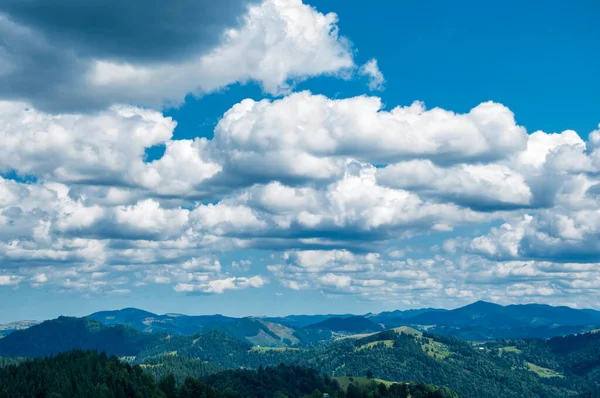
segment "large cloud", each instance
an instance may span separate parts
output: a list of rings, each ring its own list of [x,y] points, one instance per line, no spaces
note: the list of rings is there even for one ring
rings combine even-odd
[[[353,295],[362,300],[381,300],[395,307],[399,303],[412,306],[444,306],[450,301],[456,304],[469,303],[477,298],[491,300],[501,303],[522,303],[537,302],[588,307],[593,306],[598,297],[597,289],[600,284],[600,270],[598,263],[580,264],[530,260],[492,261],[471,255],[463,255],[453,259],[440,256],[400,260],[386,258],[374,253],[359,255],[344,251],[289,251],[280,256],[281,262],[270,265],[268,269],[284,288],[293,290],[316,289],[328,295]]]
[[[0,30],[3,40],[0,46],[0,97],[30,102],[37,108],[55,112],[100,109],[115,103],[130,103],[156,107],[168,103],[181,103],[187,94],[207,93],[237,82],[257,81],[270,93],[286,92],[294,82],[311,76],[337,72],[354,67],[350,46],[347,40],[338,35],[335,14],[322,14],[299,0],[264,0],[262,4],[240,0],[229,0],[216,2],[180,0],[166,3],[154,2],[146,4],[136,0],[112,1],[114,7],[95,0],[84,6],[72,0],[35,1],[11,1],[0,4]]]
[[[525,129],[516,124],[512,112],[503,105],[490,102],[479,105],[466,114],[459,114],[438,108],[426,110],[424,104],[417,102],[407,107],[397,107],[384,112],[380,98],[365,96],[336,100],[302,91],[276,101],[263,100],[259,102],[247,99],[231,108],[215,128],[215,139],[227,162],[227,167],[236,173],[257,174],[265,178],[298,178],[327,179],[339,175],[348,157],[375,164],[386,164],[414,158],[425,158],[442,164],[502,159],[527,147],[527,135]]]
[[[422,104],[383,110],[379,98],[362,96],[335,100],[303,91],[278,100],[242,101],[230,109],[219,122],[213,139],[178,140],[173,138],[174,121],[155,111],[128,106],[113,106],[98,113],[53,115],[17,102],[0,102],[0,222],[0,284],[15,287],[22,283],[103,294],[119,294],[148,283],[168,284],[180,293],[205,294],[267,286],[269,279],[263,270],[221,266],[220,253],[256,248],[274,251],[269,270],[281,286],[295,290],[318,289],[328,294],[352,294],[362,299],[387,299],[420,306],[424,291],[434,301],[513,297],[517,300],[541,300],[545,297],[582,297],[600,282],[594,270],[600,258],[599,233],[599,132],[593,132],[586,143],[572,130],[553,135],[540,131],[530,135],[515,122],[512,112],[501,104],[483,103],[463,115],[440,109],[426,110]],[[493,223],[494,229],[454,239],[452,256],[398,260],[385,255],[406,248],[389,246],[420,235],[436,236],[466,227],[488,228]],[[144,160],[147,148],[164,144],[164,156],[150,162]],[[7,178],[14,170],[19,178]],[[252,265],[265,263],[252,258]]]
[[[222,0],[217,2],[202,0],[176,0],[165,2],[130,0],[93,0],[82,2],[75,0],[5,0],[0,5],[0,12],[4,13],[16,23],[30,27],[61,47],[71,49],[83,55],[125,61],[139,60],[157,62],[167,59],[185,58],[190,54],[206,51],[219,44],[224,29],[237,27],[241,15],[245,14],[250,0]]]

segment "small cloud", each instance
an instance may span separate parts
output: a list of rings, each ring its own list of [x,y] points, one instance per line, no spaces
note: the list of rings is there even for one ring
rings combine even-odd
[[[375,91],[379,91],[384,89],[383,84],[385,83],[385,79],[382,72],[379,69],[378,65],[377,60],[373,58],[361,66],[358,73],[362,76],[368,76],[369,80],[368,86],[370,90]]]
[[[406,250],[393,250],[389,252],[388,255],[393,258],[400,258],[405,257],[406,253]]]
[[[236,269],[243,271],[247,271],[249,270],[252,263],[250,260],[242,260],[238,262],[236,261],[232,261],[231,266],[231,268]]]
[[[36,283],[41,284],[48,282],[48,278],[46,274],[44,273],[38,273],[40,274],[36,274],[33,278],[32,276],[32,281]]]

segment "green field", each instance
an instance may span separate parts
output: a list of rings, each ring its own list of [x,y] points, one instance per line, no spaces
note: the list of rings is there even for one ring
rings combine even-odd
[[[286,347],[270,347],[254,346],[249,350],[252,351],[260,352],[262,353],[270,351],[280,351],[278,352],[287,351],[298,351],[299,349],[300,348]]]
[[[423,334],[422,333],[415,329],[407,326],[403,326],[392,329],[398,333],[402,333],[415,336],[420,336]]]
[[[505,352],[511,352],[517,354],[521,354],[522,351],[520,350],[515,346],[506,346],[508,347],[503,347],[499,349],[499,352],[500,356]]]
[[[437,359],[444,359],[448,357],[451,353],[446,345],[428,338],[423,338],[422,341],[421,346],[424,352],[425,352],[430,356]]]
[[[366,377],[359,377],[343,376],[338,377],[333,377],[339,384],[342,389],[346,390],[351,383],[356,383],[359,385],[366,385],[374,382],[387,385],[388,386],[395,383],[393,382],[375,378],[370,379]]]
[[[359,351],[365,349],[374,347],[375,345],[382,344],[387,347],[389,348],[393,348],[393,344],[394,344],[393,340],[379,340],[381,341],[376,341],[368,343],[356,348],[355,351]]]
[[[545,368],[529,362],[525,362],[529,370],[537,374],[539,377],[546,378],[561,377],[559,378],[565,377],[559,372],[555,371],[551,369]]]

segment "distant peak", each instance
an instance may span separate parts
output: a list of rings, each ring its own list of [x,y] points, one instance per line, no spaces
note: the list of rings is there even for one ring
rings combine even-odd
[[[489,302],[483,300],[479,300],[475,302],[469,305],[473,306],[486,306],[501,307],[501,305]]]

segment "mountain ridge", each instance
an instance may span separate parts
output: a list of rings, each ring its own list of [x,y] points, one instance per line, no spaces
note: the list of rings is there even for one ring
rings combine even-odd
[[[577,309],[565,306],[553,306],[535,303],[502,305],[481,300],[464,306],[449,310],[432,308],[386,311],[377,314],[371,313],[362,315],[340,314],[291,315],[283,317],[246,317],[240,318],[225,316],[220,314],[206,315],[189,315],[172,312],[160,315],[146,310],[129,307],[118,310],[99,311],[86,316],[108,326],[123,325],[144,333],[164,333],[174,335],[184,335],[202,332],[208,330],[222,330],[250,342],[266,339],[267,345],[284,346],[299,344],[296,338],[302,342],[314,342],[329,338],[331,333],[358,333],[402,326],[409,326],[439,334],[454,336],[469,340],[488,340],[492,338],[547,338],[562,335],[583,332],[600,327],[600,311],[589,309]],[[6,325],[0,325],[0,338],[5,337],[19,329],[25,329],[37,322],[17,322]],[[351,327],[351,323],[360,319],[371,322],[370,327]],[[276,329],[291,342],[281,343],[277,337],[271,334],[271,329]],[[241,325],[241,330],[235,330],[233,325],[226,327],[229,323]],[[265,329],[260,336],[253,332],[261,328]],[[383,325],[383,328],[374,327],[373,324]],[[346,322],[346,327],[340,327],[340,323]],[[316,333],[315,330],[320,330],[325,333]]]

